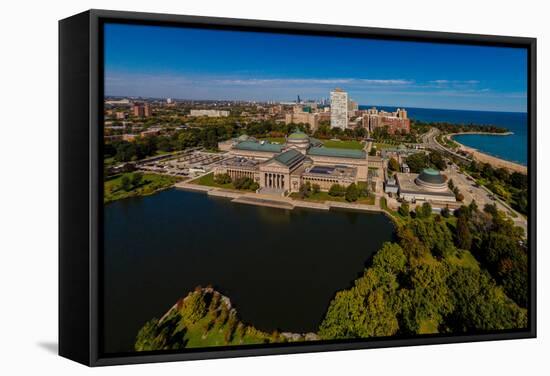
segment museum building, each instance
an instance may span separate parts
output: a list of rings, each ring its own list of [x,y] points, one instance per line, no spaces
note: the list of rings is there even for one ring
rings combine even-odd
[[[333,184],[339,184],[346,187],[352,183],[367,182],[378,176],[378,172],[383,166],[382,158],[369,156],[364,150],[341,149],[324,147],[320,141],[310,137],[302,132],[298,131],[289,135],[284,144],[279,144],[256,140],[245,136],[220,143],[219,148],[226,151],[229,157],[214,168],[214,175],[227,173],[233,179],[241,177],[248,177],[259,183],[261,192],[281,194],[298,191],[301,184],[308,182],[319,185],[321,190],[328,191]]]
[[[408,173],[396,173],[395,177],[397,184],[399,197],[406,201],[413,202],[420,200],[433,202],[452,203],[456,202],[455,194],[448,188],[447,178],[437,170],[430,168],[423,170],[420,174]]]

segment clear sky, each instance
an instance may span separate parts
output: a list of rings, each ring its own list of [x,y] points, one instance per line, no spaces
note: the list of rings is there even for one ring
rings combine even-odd
[[[523,49],[360,39],[195,29],[174,27],[107,24],[105,28],[105,94],[119,96],[166,97],[186,99],[251,100],[291,101],[298,95],[303,99],[318,99],[329,96],[330,89],[341,87],[360,104],[451,109],[524,112],[527,104],[527,52]]]

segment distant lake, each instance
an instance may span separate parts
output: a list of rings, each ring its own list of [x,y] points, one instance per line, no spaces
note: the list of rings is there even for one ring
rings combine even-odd
[[[473,135],[461,135],[455,137],[456,141],[484,152],[506,160],[526,165],[528,152],[527,148],[528,138],[528,120],[527,113],[513,112],[474,111],[458,110],[414,108],[407,108],[408,116],[412,119],[427,122],[446,122],[460,124],[494,125],[495,126],[506,128],[514,134],[507,136]],[[374,106],[387,111],[395,111],[396,107]],[[373,106],[360,106],[362,110]]]
[[[230,298],[241,320],[265,331],[279,330],[297,332],[309,332],[316,331],[335,292],[351,286],[353,280],[362,274],[365,264],[384,242],[394,238],[393,223],[383,215],[344,211],[317,211],[301,209],[287,210],[232,203],[227,199],[212,198],[204,194],[171,189],[151,196],[118,201],[105,206],[104,237],[104,351],[109,352],[132,352],[136,333],[150,318],[159,318],[180,298],[185,296],[198,285],[211,285]]]

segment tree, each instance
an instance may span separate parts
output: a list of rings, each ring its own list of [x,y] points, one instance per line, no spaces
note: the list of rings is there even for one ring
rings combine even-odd
[[[450,211],[447,205],[446,207],[442,208],[441,211],[441,215],[445,218],[449,218],[450,216]]]
[[[250,190],[254,191],[258,189],[259,187],[258,183],[257,183],[252,179],[248,177],[242,177],[235,179],[233,182],[233,184],[236,189],[243,190]]]
[[[454,179],[450,179],[448,182],[448,186],[451,191],[453,191],[455,187],[453,180]]]
[[[407,164],[412,172],[416,173],[420,173],[421,171],[429,166],[429,160],[427,156],[423,153],[417,153],[409,156],[406,160]]]
[[[462,202],[464,199],[464,195],[462,193],[458,192],[456,195],[456,197],[457,201]]]
[[[359,197],[359,192],[357,187],[355,183],[353,183],[349,185],[346,190],[345,197],[346,201],[351,202],[356,202]]]
[[[330,188],[328,193],[332,196],[341,197],[345,195],[346,191],[346,189],[342,186],[338,184],[333,184]]]
[[[465,216],[460,216],[457,221],[456,234],[456,245],[460,248],[466,250],[470,250],[472,243],[473,238],[469,228],[468,221]]]
[[[307,182],[301,184],[299,188],[299,194],[300,198],[307,198],[311,196],[312,192],[312,187],[310,182],[309,181],[305,181]]]
[[[432,213],[432,209],[431,205],[427,202],[425,202],[419,208],[417,205],[416,209],[416,213],[418,218],[428,218],[430,217]]]
[[[122,176],[121,181],[121,188],[125,191],[130,191],[132,187],[131,185],[130,178],[126,174]]]
[[[446,166],[446,163],[441,153],[436,151],[432,151],[429,156],[429,159],[432,165],[439,170],[445,170]]]
[[[138,187],[141,183],[143,179],[143,173],[140,172],[136,172],[132,174],[131,181],[131,185],[134,187]]]
[[[221,174],[218,174],[214,175],[214,182],[216,182],[218,184],[228,184],[232,182],[231,176],[229,174],[225,173]]]
[[[403,202],[400,206],[398,210],[399,214],[405,217],[409,216],[410,208],[409,204],[407,202]]]
[[[399,171],[400,167],[398,161],[394,158],[392,156],[388,162],[388,168],[392,171]]]
[[[339,291],[331,302],[324,319],[319,328],[319,336],[324,339],[364,338],[376,336],[387,336],[395,334],[399,328],[395,307],[391,302],[397,286],[395,276],[379,268],[374,267],[367,270],[363,276],[355,281],[355,286],[348,290]]]
[[[451,296],[455,307],[448,319],[447,324],[451,330],[467,332],[471,331],[520,328],[525,328],[527,324],[527,318],[526,311],[521,309],[510,301],[506,296],[502,296],[494,282],[485,271],[460,267],[455,269],[448,279],[448,285],[452,292]]]
[[[320,192],[320,185],[315,183],[313,184],[312,185],[312,190],[313,194],[316,194]]]
[[[373,267],[381,268],[387,272],[392,273],[396,275],[405,271],[406,265],[406,257],[400,245],[395,243],[385,242],[382,248],[377,252],[373,258]]]

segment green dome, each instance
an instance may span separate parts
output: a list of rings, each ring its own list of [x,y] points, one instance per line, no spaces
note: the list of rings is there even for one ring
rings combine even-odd
[[[431,168],[425,168],[419,175],[417,179],[421,182],[430,183],[428,184],[444,185],[446,180],[445,180],[444,176],[441,175],[439,171]]]
[[[301,131],[296,131],[288,136],[289,139],[298,140],[304,139],[308,139],[309,138],[308,135]]]

